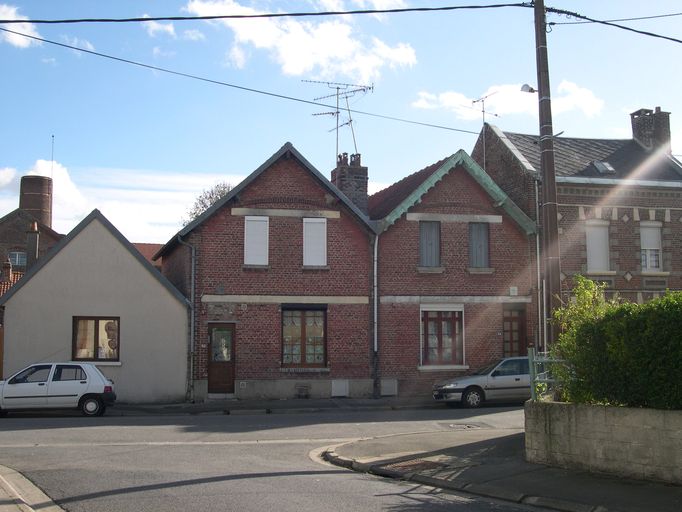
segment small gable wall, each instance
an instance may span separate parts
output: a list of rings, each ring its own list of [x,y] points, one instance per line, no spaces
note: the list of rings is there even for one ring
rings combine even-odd
[[[478,368],[503,356],[502,330],[504,308],[518,308],[525,312],[525,329],[530,338],[534,328],[534,301],[535,269],[530,260],[535,238],[525,235],[519,225],[500,208],[494,206],[489,195],[461,165],[451,171],[379,237],[380,329],[380,362],[382,379],[398,379],[398,394],[418,394],[428,392],[433,382]],[[458,311],[463,317],[463,353],[461,365],[426,365],[423,357],[422,312],[425,308],[437,311]],[[435,220],[440,218],[440,269],[420,268],[420,220]],[[471,269],[469,263],[469,222],[480,222],[488,218],[489,240],[489,269]]]
[[[72,357],[73,316],[120,317],[120,362],[96,362],[105,375],[114,381],[118,400],[126,402],[171,401],[184,400],[186,391],[187,357],[187,308],[174,296],[97,220],[93,220],[21,287],[5,304],[5,351],[4,374],[8,375],[28,364],[40,361],[70,361]]]

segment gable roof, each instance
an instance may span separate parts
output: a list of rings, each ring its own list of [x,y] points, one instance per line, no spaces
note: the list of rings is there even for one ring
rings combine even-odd
[[[184,305],[189,305],[188,301],[157,269],[156,270],[113,225],[99,210],[95,209],[70,232],[65,236],[54,246],[50,249],[46,255],[38,259],[35,265],[29,269],[21,279],[4,295],[0,299],[0,306],[3,305],[60,252],[65,247],[74,239],[89,225],[97,219],[105,228],[158,282],[166,288],[168,292]]]
[[[451,171],[457,167],[461,167],[488,193],[496,207],[501,207],[522,229],[527,234],[535,233],[536,225],[502,190],[478,164],[462,149],[455,154],[421,170],[407,177],[393,185],[373,195],[369,201],[370,213],[373,218],[381,219],[378,224],[381,232],[386,230],[414,205],[420,202],[423,196]]]
[[[289,155],[297,159],[305,169],[316,178],[327,191],[336,196],[352,213],[357,219],[371,231],[374,232],[375,227],[364,213],[344,194],[300,154],[291,143],[287,142],[274,154],[246,178],[193,221],[176,233],[152,258],[157,259],[165,254],[178,244],[178,237],[184,237],[198,227],[231,200],[237,196],[257,178],[280,159]]]
[[[20,208],[17,208],[0,218],[0,226],[5,223],[10,221],[14,218],[18,218],[27,222],[27,229],[33,221],[38,223],[39,232],[48,234],[58,240],[64,236],[64,235],[53,230],[52,228],[41,222],[31,214]]]
[[[663,181],[682,181],[682,164],[669,154],[659,154],[645,148],[633,139],[597,139],[554,137],[555,172],[557,177],[588,177],[614,179],[629,179]],[[538,136],[508,132],[501,132],[497,127],[489,125],[492,130],[509,148],[509,144],[520,153],[531,167],[529,170],[539,172],[541,168],[541,154]],[[609,164],[604,167],[601,163]]]

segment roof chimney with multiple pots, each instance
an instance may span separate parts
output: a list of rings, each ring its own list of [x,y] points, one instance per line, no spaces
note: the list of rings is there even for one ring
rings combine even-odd
[[[671,154],[671,137],[669,112],[662,112],[660,107],[656,107],[654,111],[647,109],[640,109],[630,114],[632,126],[633,138],[643,146],[648,149],[656,149],[663,148],[666,153]]]
[[[350,154],[350,163],[348,153],[344,153],[337,156],[337,166],[331,173],[331,182],[352,201],[363,213],[367,214],[368,210],[368,168],[361,165],[361,154]]]
[[[51,228],[52,214],[52,179],[48,177],[31,175],[21,177],[19,208],[30,214],[34,217],[42,224]]]

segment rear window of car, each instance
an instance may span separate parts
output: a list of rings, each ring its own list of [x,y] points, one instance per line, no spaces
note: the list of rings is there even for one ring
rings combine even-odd
[[[54,374],[53,381],[70,381],[79,380],[77,381],[87,380],[87,376],[85,372],[81,366],[77,365],[58,365],[56,369]]]

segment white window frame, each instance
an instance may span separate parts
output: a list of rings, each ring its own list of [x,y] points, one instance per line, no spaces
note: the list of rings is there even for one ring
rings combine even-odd
[[[269,217],[257,216],[245,216],[244,227],[244,264],[248,265],[267,266],[269,259]]]
[[[663,272],[662,251],[662,236],[661,229],[663,224],[659,221],[640,221],[640,256],[642,272]],[[656,255],[658,260],[658,266],[653,268],[650,264],[653,255]]]
[[[327,218],[303,218],[303,266],[310,267],[323,267],[327,266]]]
[[[587,273],[606,273],[610,272],[610,256],[609,221],[592,219],[585,222],[585,230],[587,269]]]
[[[26,266],[27,253],[24,251],[15,250],[17,251],[8,251],[8,258],[12,265],[21,267],[22,266]]]
[[[469,369],[466,357],[466,336],[464,308],[464,304],[420,304],[418,321],[420,326],[420,339],[419,362],[418,370],[423,371],[431,371],[461,369]],[[423,360],[424,346],[424,338],[425,336],[423,322],[423,313],[429,311],[442,311],[440,312],[453,311],[460,312],[462,321],[462,365],[425,365]]]

